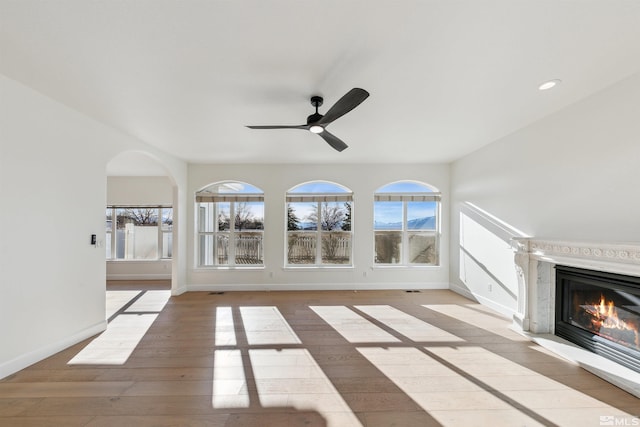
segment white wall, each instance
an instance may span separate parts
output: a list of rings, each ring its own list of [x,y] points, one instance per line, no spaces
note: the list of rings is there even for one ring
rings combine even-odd
[[[173,201],[172,186],[171,182],[168,177],[160,176],[109,176],[107,179],[107,204],[112,205],[172,205]]]
[[[448,287],[448,271],[449,166],[440,164],[432,165],[291,165],[287,164],[269,165],[190,165],[189,168],[189,273],[189,289],[296,289],[337,288],[341,289],[388,288],[407,288]],[[265,268],[255,270],[217,270],[196,268],[195,246],[194,197],[195,192],[211,183],[225,180],[235,180],[249,183],[262,189],[265,193]],[[353,221],[354,233],[354,268],[285,269],[285,192],[296,185],[313,180],[327,180],[349,187],[354,193]],[[421,181],[433,185],[443,192],[442,213],[441,266],[417,268],[373,268],[373,192],[386,183],[405,179]]]
[[[107,181],[107,205],[173,205],[172,184],[168,177],[158,176],[108,176]],[[115,261],[107,261],[107,280],[160,280],[171,279],[171,260],[119,260]]]
[[[498,297],[489,292],[485,277],[468,273],[482,266],[461,256],[461,228],[464,202],[470,202],[525,235],[548,239],[605,242],[640,242],[640,73],[625,80],[494,143],[453,163],[451,169],[452,206],[451,215],[451,278],[454,285],[471,291],[478,297],[498,302]],[[509,251],[506,243],[498,252]]]
[[[96,234],[104,240],[104,212],[106,201],[106,166],[110,159],[124,150],[142,150],[153,154],[170,170],[178,187],[186,187],[186,167],[184,163],[95,121],[8,78],[0,75],[0,192],[2,235],[0,245],[0,378],[31,364],[105,328],[105,250],[90,245],[90,234]],[[174,272],[178,285],[184,282],[186,260],[182,260],[182,269]],[[185,203],[183,192],[175,190],[177,200]]]

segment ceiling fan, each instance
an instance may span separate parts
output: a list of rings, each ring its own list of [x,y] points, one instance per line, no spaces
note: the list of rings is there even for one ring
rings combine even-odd
[[[323,103],[323,98],[319,96],[312,96],[310,100],[312,105],[316,108],[316,112],[307,118],[307,123],[303,125],[283,125],[261,126],[246,126],[252,129],[299,129],[306,130],[319,135],[332,147],[336,150],[340,152],[349,146],[337,137],[326,130],[326,127],[334,121],[355,108],[367,98],[369,94],[366,90],[359,88],[353,88],[341,98],[323,115],[318,113],[318,109]]]

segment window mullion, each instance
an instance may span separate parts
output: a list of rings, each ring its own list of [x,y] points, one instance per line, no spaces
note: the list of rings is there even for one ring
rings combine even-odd
[[[204,230],[207,230],[204,226],[206,219],[205,214],[208,210],[198,203],[197,208],[197,242],[196,244],[198,256],[197,266],[201,266],[206,265],[206,241],[203,237],[205,234]]]
[[[409,256],[408,251],[409,248],[408,223],[407,219],[408,217],[408,209],[407,200],[403,200],[403,218],[402,229],[403,227],[402,234],[402,246],[401,263],[404,265],[410,265],[408,260]]]
[[[117,243],[117,217],[116,208],[112,207],[112,224],[111,247],[111,259],[115,261],[117,254],[116,241]]]
[[[117,224],[116,211],[115,207],[112,207],[111,210],[112,225],[111,229],[110,242],[110,259],[115,259],[116,250],[115,249],[115,243],[116,239],[113,237],[116,235],[117,231]]]
[[[321,214],[322,216],[321,207],[322,202],[318,201],[317,204],[317,210],[318,214],[316,220],[317,221],[316,226],[316,265],[322,265],[322,232],[321,219],[322,221]]]
[[[163,248],[162,225],[162,223],[163,207],[158,207],[157,210],[157,249],[157,260],[162,260]]]
[[[112,206],[111,211],[112,225],[110,238],[111,242],[110,248],[111,256],[110,258],[113,260],[116,259],[116,247],[115,249],[117,230],[117,225],[116,208]]]
[[[235,241],[236,237],[235,228],[235,208],[236,202],[230,202],[229,215],[230,215],[229,222],[229,243],[228,264],[231,266],[235,265]]]
[[[212,223],[212,227],[214,231],[213,236],[213,243],[212,241],[213,249],[213,265],[216,266],[220,265],[219,262],[219,256],[218,241],[221,235],[219,227],[219,214],[220,208],[219,203],[213,203],[212,217],[211,219]]]

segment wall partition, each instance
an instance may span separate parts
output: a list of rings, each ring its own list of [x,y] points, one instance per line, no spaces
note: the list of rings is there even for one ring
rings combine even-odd
[[[191,198],[188,290],[220,290],[406,289],[448,288],[447,203],[448,165],[399,165],[335,164],[331,165],[251,164],[191,164],[189,168],[189,190]],[[392,215],[382,215],[383,209]]]

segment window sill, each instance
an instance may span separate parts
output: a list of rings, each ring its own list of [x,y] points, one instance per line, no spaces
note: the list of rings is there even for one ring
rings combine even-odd
[[[374,265],[371,269],[378,270],[393,270],[397,269],[416,270],[427,270],[438,269],[442,267],[441,265]]]
[[[305,265],[303,266],[286,266],[282,267],[282,271],[312,271],[333,270],[353,270],[355,266],[351,265]]]
[[[254,271],[265,270],[265,265],[256,266],[201,266],[195,267],[192,271],[197,273],[201,272],[224,271]]]

